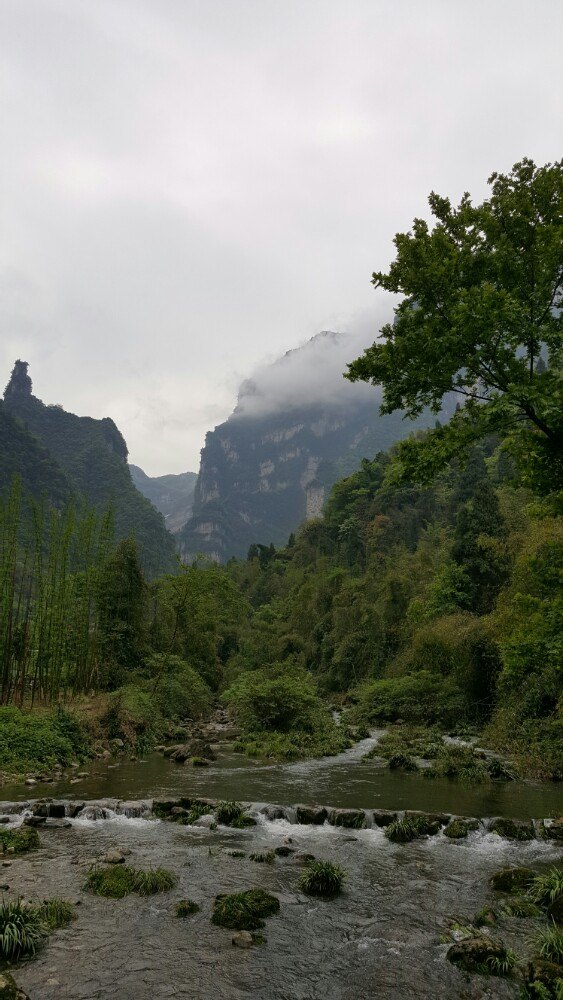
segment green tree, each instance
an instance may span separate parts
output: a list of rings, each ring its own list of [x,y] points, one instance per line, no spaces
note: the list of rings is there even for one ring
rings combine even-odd
[[[466,401],[447,425],[437,427],[422,439],[410,439],[398,449],[404,474],[426,482],[453,457],[493,430],[509,436],[530,484],[545,492],[563,481],[563,396],[561,386],[561,359],[563,339],[563,161],[539,167],[525,158],[506,175],[494,173],[488,180],[493,192],[482,204],[474,205],[466,192],[457,208],[448,199],[432,193],[428,200],[435,223],[432,228],[424,219],[414,219],[412,232],[395,235],[396,256],[387,273],[375,272],[373,285],[404,297],[395,310],[395,322],[382,327],[382,337],[350,365],[346,378],[383,385],[382,414],[402,409],[413,419],[427,406],[438,412],[447,393],[459,393]]]
[[[138,667],[144,652],[147,599],[147,588],[139,562],[135,540],[130,538],[121,541],[100,574],[98,600],[101,664],[106,676],[102,679],[109,688],[115,687],[124,682],[128,672]]]

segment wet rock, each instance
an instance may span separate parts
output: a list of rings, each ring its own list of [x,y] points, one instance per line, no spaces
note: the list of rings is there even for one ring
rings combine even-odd
[[[67,804],[67,813],[69,817],[74,818],[84,809],[85,805],[83,801],[78,802],[74,801]]]
[[[287,814],[282,806],[266,805],[260,809],[261,814],[265,816],[270,821],[282,820],[287,819]],[[305,807],[297,807],[300,808],[307,808]]]
[[[454,943],[449,949],[446,956],[449,961],[469,972],[478,972],[486,962],[492,958],[503,958],[506,952],[504,946],[485,935],[479,935]]]
[[[185,807],[186,803],[184,803],[179,799],[153,799],[153,814],[160,818],[168,818],[171,814],[174,808],[180,808]]]
[[[194,767],[206,767],[210,765],[211,761],[201,757],[194,756],[196,757],[189,758],[191,759],[185,763],[188,763]]]
[[[8,816],[0,816],[0,824],[6,824],[10,822],[10,817]]]
[[[366,816],[363,810],[345,809],[332,809],[328,816],[328,822],[332,825],[349,829],[360,829],[366,826]]]
[[[25,785],[30,786],[32,786],[36,784],[36,779],[32,778],[27,778],[25,781]]]
[[[562,969],[560,965],[541,959],[535,959],[528,964],[525,971],[524,977],[527,984],[537,983],[544,987],[549,993],[547,994],[554,997],[558,996],[556,992],[558,981],[560,982],[562,977]]]
[[[245,949],[252,948],[253,944],[253,935],[248,931],[242,930],[235,933],[232,938],[232,945],[239,948]]]
[[[0,973],[0,1000],[29,1000],[27,994],[17,986],[14,979],[9,973],[4,971]]]
[[[189,815],[190,810],[180,806],[174,806],[170,811],[170,816],[177,820],[181,818]]]
[[[109,850],[102,859],[105,864],[125,864],[126,855],[131,853],[130,851],[126,851],[118,847],[116,847]]]
[[[82,819],[97,821],[109,818],[109,813],[107,808],[97,804],[85,805],[79,812],[78,817]]]
[[[491,821],[489,828],[489,832],[494,833],[506,839],[522,841],[527,841],[535,839],[535,830],[532,822],[518,821],[502,817],[498,817]]]
[[[33,815],[26,817],[23,821],[23,825],[31,827],[38,827],[44,825],[46,822],[46,816],[41,816]]]
[[[66,803],[62,802],[51,802],[48,806],[48,814],[49,818],[61,819],[66,816]]]
[[[34,816],[43,817],[47,818],[48,814],[48,807],[47,803],[39,803],[34,806],[33,812]]]
[[[373,821],[377,826],[382,828],[388,826],[397,819],[397,813],[389,810],[374,810],[372,814],[373,816]]]
[[[490,883],[492,888],[498,891],[510,893],[526,890],[533,880],[535,874],[532,869],[525,867],[508,867],[500,870],[491,876]]]
[[[117,807],[118,814],[123,815],[129,818],[138,818],[147,815],[152,809],[152,802],[145,800],[124,800],[126,801],[121,801]]]
[[[327,818],[328,814],[326,808],[319,806],[309,806],[300,804],[296,806],[296,823],[304,825],[322,825]]]
[[[439,824],[439,826],[447,826],[451,819],[451,815],[444,813],[429,813],[419,810],[409,810],[405,812],[405,817],[412,819],[423,821],[429,824]]]
[[[294,849],[286,845],[282,845],[275,848],[274,850],[274,854],[280,857],[285,857],[289,856],[294,853],[296,853]]]
[[[315,855],[308,853],[297,853],[293,859],[296,865],[302,866],[306,866],[311,862],[315,860]]]
[[[463,839],[467,837],[470,831],[478,829],[478,821],[474,820],[466,820],[459,818],[455,818],[448,824],[444,830],[444,835],[451,839]]]
[[[547,838],[552,840],[563,841],[563,816],[555,819],[550,823],[544,823]]]

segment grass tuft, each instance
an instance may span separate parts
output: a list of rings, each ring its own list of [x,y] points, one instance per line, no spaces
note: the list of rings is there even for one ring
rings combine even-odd
[[[347,872],[339,866],[329,861],[313,861],[308,864],[302,874],[298,884],[300,889],[307,894],[329,898],[340,894]]]
[[[220,895],[215,898],[212,916],[212,923],[225,928],[251,931],[264,927],[263,919],[277,913],[280,907],[279,901],[276,897],[261,889],[251,889],[243,892],[227,895]]]
[[[175,915],[179,918],[185,918],[199,912],[200,906],[192,900],[185,899],[178,902],[175,908]]]
[[[40,842],[36,828],[24,826],[16,830],[4,829],[0,828],[0,851],[6,853],[10,847],[16,855],[40,848]]]
[[[0,960],[14,962],[24,957],[34,955],[47,935],[48,929],[37,907],[30,906],[19,901],[1,902],[0,907]]]
[[[177,883],[174,875],[166,869],[160,868],[146,871],[122,865],[105,868],[94,867],[89,870],[84,887],[95,894],[109,898],[120,899],[134,892],[143,896],[147,896],[170,890]]]
[[[75,906],[70,902],[60,898],[54,898],[49,900],[45,900],[38,909],[41,918],[50,932],[69,925],[76,917]]]
[[[556,964],[563,964],[563,929],[559,928],[555,925],[542,929],[537,935],[534,942],[541,958]]]

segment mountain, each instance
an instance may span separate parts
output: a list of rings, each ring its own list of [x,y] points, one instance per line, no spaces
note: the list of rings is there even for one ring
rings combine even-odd
[[[5,392],[2,412],[5,425],[10,429],[9,450],[2,435],[0,447],[0,468],[6,467],[6,475],[18,472],[35,497],[44,491],[63,500],[70,495],[81,498],[98,511],[114,507],[117,540],[132,535],[136,537],[143,569],[150,577],[175,567],[174,541],[165,526],[163,517],[134,486],[127,462],[127,444],[111,418],[97,419],[77,416],[64,410],[61,405],[46,405],[32,393],[32,385],[26,362],[17,361]],[[15,454],[17,440],[21,445],[20,455]]]
[[[61,468],[41,444],[8,410],[0,399],[0,497],[5,496],[13,483],[14,477],[19,477],[23,489],[36,497],[45,496],[53,507],[60,508],[72,498],[73,494],[72,484]]]
[[[372,457],[418,428],[432,426],[437,418],[428,411],[416,421],[405,420],[401,413],[379,416],[379,391],[364,385],[352,385],[341,377],[347,361],[355,356],[356,345],[345,335],[328,331],[317,335],[301,348],[291,351],[241,386],[237,406],[228,420],[206,435],[195,493],[192,516],[177,537],[182,558],[187,561],[201,553],[222,563],[232,557],[245,557],[251,543],[282,545],[302,521],[319,516],[334,482],[356,469],[362,457]]]
[[[167,529],[174,534],[180,531],[188,520],[192,511],[197,474],[193,472],[187,472],[179,474],[170,474],[157,477],[149,477],[142,469],[130,463],[129,467],[133,482],[137,489],[163,514]]]

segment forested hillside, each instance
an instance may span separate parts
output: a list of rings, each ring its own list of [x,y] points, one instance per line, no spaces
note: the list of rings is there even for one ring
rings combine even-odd
[[[151,577],[173,567],[175,562],[173,539],[166,530],[162,516],[134,486],[127,463],[127,446],[117,427],[109,417],[101,420],[77,416],[56,405],[46,405],[32,393],[32,385],[25,362],[17,361],[5,392],[3,408],[5,413],[19,421],[18,433],[22,449],[11,448],[9,464],[4,456],[9,444],[3,439],[0,446],[0,461],[7,471],[3,486],[9,486],[10,475],[17,473],[37,499],[45,488],[48,494],[60,495],[62,482],[67,483],[73,495],[101,514],[111,505],[114,510],[116,538],[124,538],[133,535],[137,538],[142,566]],[[11,438],[16,433],[11,422]]]

